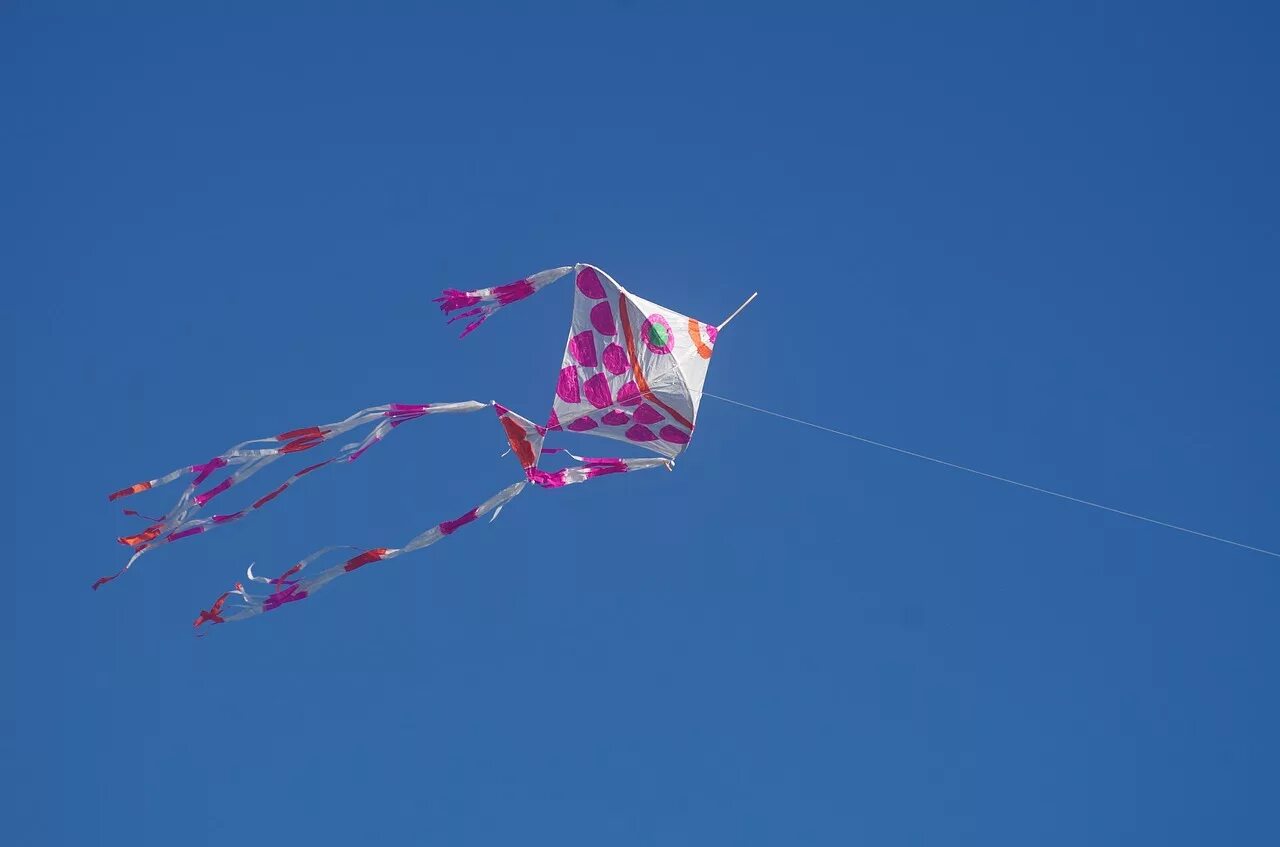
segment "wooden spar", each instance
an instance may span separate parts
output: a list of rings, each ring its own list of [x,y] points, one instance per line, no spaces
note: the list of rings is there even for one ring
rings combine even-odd
[[[716,326],[717,331],[721,331],[758,296],[758,292],[754,292],[729,316]]]

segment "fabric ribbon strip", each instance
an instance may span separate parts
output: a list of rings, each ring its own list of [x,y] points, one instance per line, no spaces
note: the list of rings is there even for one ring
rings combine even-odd
[[[447,314],[458,312],[449,319],[448,323],[467,318],[476,318],[464,328],[459,338],[464,337],[480,326],[490,315],[506,306],[531,296],[579,267],[575,265],[546,270],[514,282],[494,287],[465,291],[454,289],[445,289],[440,296],[432,301],[441,304],[440,309]]]
[[[531,454],[527,448],[517,452],[527,479],[508,486],[485,502],[454,519],[443,521],[412,539],[401,548],[371,548],[329,567],[312,577],[302,577],[302,571],[315,560],[335,550],[359,550],[353,547],[326,547],[297,562],[278,577],[266,577],[255,575],[251,564],[247,573],[249,582],[273,587],[269,594],[249,593],[240,582],[232,590],[221,595],[210,610],[203,611],[195,620],[196,629],[206,623],[219,624],[253,617],[310,596],[333,580],[373,563],[386,560],[427,547],[491,512],[494,520],[502,508],[519,494],[529,482],[544,488],[558,488],[613,474],[664,467],[671,469],[672,461],[662,458],[631,459],[579,457],[561,448],[551,448],[540,451],[546,453],[562,453],[583,464],[546,472],[532,463],[525,465]],[[509,422],[526,420],[495,403],[494,405],[510,441],[517,444],[524,434]],[[230,610],[222,611],[229,598],[235,598]],[[537,428],[530,424],[533,434],[537,436]]]
[[[205,532],[245,517],[278,497],[303,477],[329,464],[353,462],[397,427],[409,421],[432,414],[476,412],[487,408],[488,404],[472,401],[434,404],[387,404],[364,409],[339,422],[288,431],[272,437],[243,442],[203,463],[180,468],[156,479],[137,483],[108,495],[112,501],[155,488],[190,474],[192,478],[168,512],[141,532],[118,538],[119,542],[133,549],[133,554],[120,571],[97,580],[92,587],[96,589],[126,572],[143,553],[163,545]],[[372,428],[360,441],[343,446],[336,456],[302,468],[272,490],[239,510],[205,517],[194,517],[208,503],[282,457],[306,451],[370,424]],[[199,487],[224,468],[232,468],[224,478],[202,491]]]
[[[277,609],[284,605],[307,598],[334,580],[373,563],[390,559],[430,546],[464,526],[491,512],[495,513],[522,491],[527,483],[517,482],[505,488],[487,500],[455,519],[443,521],[412,539],[401,548],[370,548],[331,566],[311,577],[303,576],[302,571],[315,560],[336,549],[359,549],[353,548],[327,547],[313,553],[292,566],[279,577],[269,578],[254,576],[250,565],[249,580],[274,586],[270,594],[251,594],[240,583],[217,599],[209,610],[202,611],[193,624],[197,628],[206,623],[218,624],[246,619]],[[233,605],[228,609],[223,608],[231,597]]]

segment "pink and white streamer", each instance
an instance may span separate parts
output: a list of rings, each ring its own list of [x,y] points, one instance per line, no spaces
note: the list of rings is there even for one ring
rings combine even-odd
[[[502,308],[527,298],[574,270],[576,266],[565,266],[543,271],[508,284],[469,291],[448,288],[442,292],[442,296],[434,299],[445,313],[458,312],[449,319],[448,323],[467,318],[476,318],[468,323],[459,337],[464,337],[476,329],[492,314]]]
[[[275,499],[305,476],[328,465],[353,462],[401,424],[432,414],[465,413],[483,410],[488,404],[471,401],[435,404],[388,404],[364,409],[339,422],[288,431],[275,436],[242,442],[205,462],[180,468],[156,479],[137,483],[108,495],[112,501],[158,487],[188,475],[192,477],[176,501],[164,515],[139,533],[120,537],[119,542],[133,549],[133,555],[117,573],[99,578],[92,586],[95,590],[124,573],[145,553],[157,547],[210,531],[243,518]],[[307,451],[372,423],[372,428],[360,441],[343,446],[336,456],[300,469],[271,491],[238,510],[203,517],[196,517],[211,501],[250,478],[268,465],[286,456]],[[200,491],[202,485],[227,467],[232,469],[220,480]]]
[[[303,572],[311,563],[336,550],[357,548],[327,547],[313,553],[293,565],[278,577],[270,578],[255,576],[251,565],[248,571],[249,581],[273,586],[269,593],[248,592],[241,582],[217,599],[209,610],[202,611],[193,624],[197,628],[206,623],[216,624],[242,620],[275,610],[285,605],[305,599],[333,581],[373,563],[388,560],[432,545],[466,525],[492,512],[495,518],[502,507],[522,491],[526,482],[516,482],[455,519],[443,521],[415,537],[400,548],[370,548],[324,569],[312,576],[306,576]],[[232,604],[228,609],[224,606],[229,600]]]

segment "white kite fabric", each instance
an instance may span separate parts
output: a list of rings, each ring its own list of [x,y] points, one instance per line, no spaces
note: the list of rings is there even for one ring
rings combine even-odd
[[[578,270],[572,323],[553,402],[553,414],[547,426],[627,441],[671,458],[678,456],[690,442],[717,329],[631,294],[605,274],[589,267]]]
[[[111,493],[110,501],[130,496],[188,477],[177,502],[140,532],[117,539],[133,551],[122,569],[93,583],[94,590],[129,570],[145,552],[241,520],[281,495],[302,478],[328,465],[352,463],[402,424],[432,415],[469,413],[493,408],[525,477],[455,518],[438,523],[398,548],[329,546],[313,552],[273,577],[256,574],[250,565],[246,583],[237,582],[195,618],[195,628],[252,617],[308,597],[337,578],[374,563],[426,548],[486,514],[493,518],[530,483],[547,490],[585,482],[601,476],[672,466],[691,441],[708,366],[717,337],[717,328],[631,294],[597,266],[580,264],[550,269],[504,285],[469,291],[448,289],[436,300],[451,321],[470,319],[461,336],[471,333],[493,314],[572,273],[576,287],[570,331],[547,422],[541,426],[499,404],[473,401],[421,404],[390,404],[366,408],[339,422],[291,430],[270,437],[243,442],[210,459]],[[207,514],[210,503],[278,460],[317,448],[345,435],[368,429],[361,438],[341,447],[334,456],[294,471],[272,491],[233,511]],[[655,458],[580,457],[544,443],[550,434],[568,431],[620,440],[659,455]],[[541,466],[544,455],[560,453],[579,464],[548,470]],[[340,550],[345,559],[312,572],[308,567]],[[133,510],[124,510],[128,516],[147,517]]]

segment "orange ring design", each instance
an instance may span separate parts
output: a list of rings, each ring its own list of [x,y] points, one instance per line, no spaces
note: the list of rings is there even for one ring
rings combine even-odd
[[[712,357],[713,350],[703,342],[699,328],[700,324],[696,319],[688,318],[688,324],[689,334],[697,350],[699,356],[704,359],[708,360]]]

